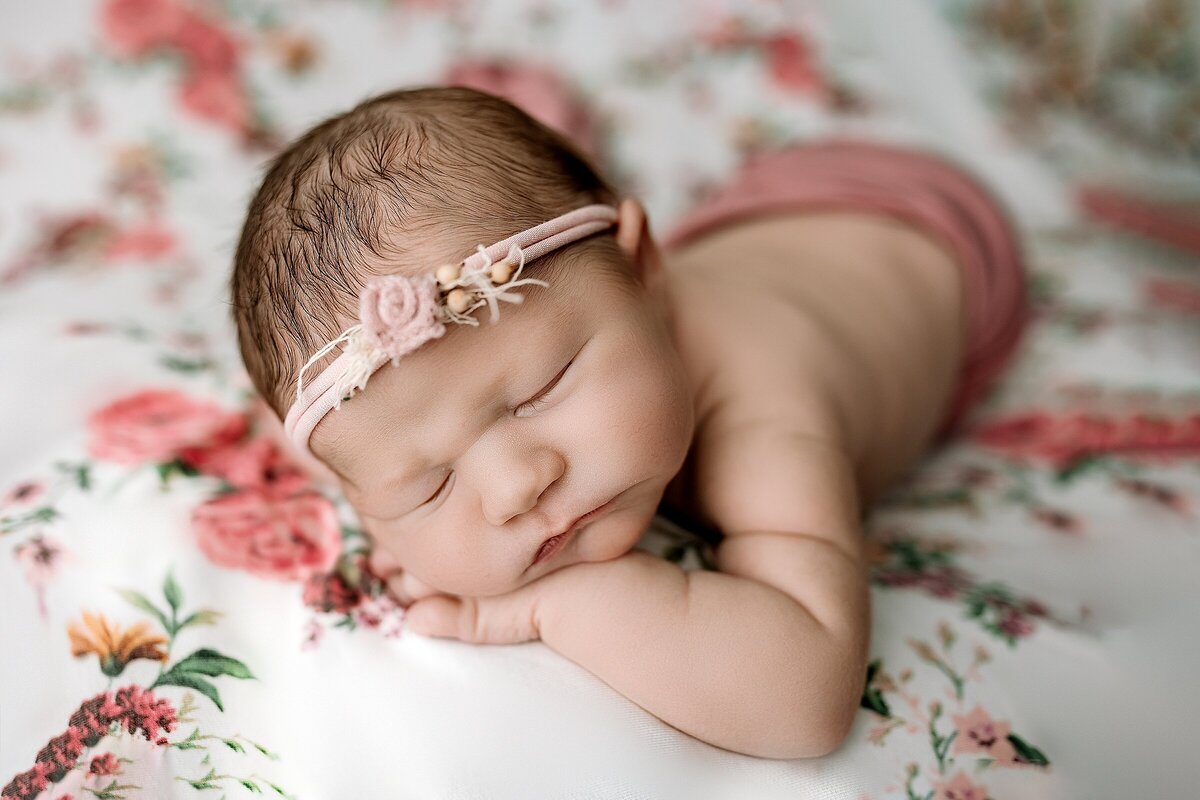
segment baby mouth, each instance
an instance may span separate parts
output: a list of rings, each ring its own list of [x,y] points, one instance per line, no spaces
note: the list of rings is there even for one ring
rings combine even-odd
[[[548,538],[538,550],[530,566],[534,565],[551,557],[561,549],[573,534],[609,509],[616,498],[614,497],[602,505],[596,508],[577,519],[567,531]]]

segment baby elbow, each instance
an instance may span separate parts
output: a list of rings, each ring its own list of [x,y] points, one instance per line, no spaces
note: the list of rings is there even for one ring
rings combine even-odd
[[[826,756],[838,750],[846,742],[857,718],[860,696],[848,699],[840,692],[829,692],[818,707],[810,706],[802,713],[793,718],[800,724],[794,727],[786,745],[787,754],[774,756],[778,758],[814,758]]]

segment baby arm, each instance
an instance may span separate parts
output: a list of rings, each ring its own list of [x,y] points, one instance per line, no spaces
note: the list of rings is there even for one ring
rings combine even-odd
[[[536,638],[585,668],[642,707],[680,730],[717,746],[761,757],[790,758],[822,755],[835,749],[846,736],[858,706],[865,670],[869,609],[849,465],[833,449],[796,438],[750,474],[775,474],[791,492],[768,503],[770,509],[801,509],[822,535],[767,529],[781,520],[773,516],[745,517],[761,527],[728,534],[716,552],[719,572],[686,572],[673,564],[636,551],[609,562],[573,565],[555,572],[511,594],[493,598],[432,598],[414,605],[409,623],[419,632],[481,642],[517,642]],[[764,497],[753,493],[740,501],[751,504]],[[729,493],[716,492],[717,509]]]

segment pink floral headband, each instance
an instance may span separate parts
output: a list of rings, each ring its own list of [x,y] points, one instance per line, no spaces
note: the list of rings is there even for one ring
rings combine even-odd
[[[477,252],[457,264],[444,264],[431,273],[415,276],[384,275],[369,280],[359,296],[359,321],[315,353],[298,373],[296,399],[285,417],[284,432],[305,456],[311,456],[307,443],[318,422],[330,411],[352,396],[355,389],[363,390],[370,376],[389,360],[394,366],[401,357],[445,333],[447,322],[479,326],[472,312],[486,304],[493,324],[499,319],[499,301],[521,303],[524,295],[511,290],[525,284],[549,285],[543,281],[519,277],[526,264],[556,249],[611,227],[617,219],[617,209],[607,205],[590,205],[575,210],[487,247],[477,246]],[[343,352],[306,387],[303,382],[305,370],[344,342]]]

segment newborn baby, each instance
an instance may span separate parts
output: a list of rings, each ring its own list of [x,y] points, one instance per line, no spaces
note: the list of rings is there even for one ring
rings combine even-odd
[[[375,97],[307,132],[274,160],[248,210],[231,285],[241,352],[250,375],[301,456],[331,469],[391,576],[411,631],[484,644],[541,640],[664,721],[709,744],[772,759],[817,756],[838,748],[853,722],[863,688],[870,624],[861,517],[870,500],[905,473],[932,443],[951,432],[1009,359],[1024,321],[1023,282],[1012,235],[996,205],[961,172],[927,155],[875,145],[835,142],[798,147],[750,162],[727,187],[691,214],[659,247],[638,200],[620,197],[571,143],[499,97],[460,88],[401,91]],[[660,507],[716,534],[716,571],[691,571],[633,548]]]

